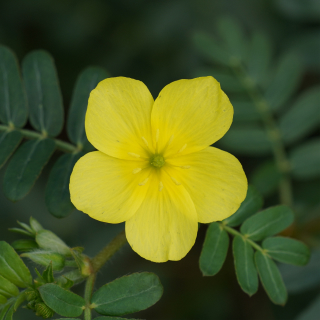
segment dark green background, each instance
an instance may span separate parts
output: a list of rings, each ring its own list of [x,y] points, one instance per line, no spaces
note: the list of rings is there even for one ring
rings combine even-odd
[[[163,86],[177,79],[194,77],[197,67],[204,63],[192,44],[192,34],[196,31],[214,32],[214,22],[221,15],[231,15],[243,26],[249,35],[253,29],[264,31],[272,40],[276,54],[288,48],[295,48],[304,61],[305,73],[300,91],[319,82],[320,60],[320,6],[317,0],[309,0],[299,7],[303,1],[280,0],[214,0],[116,0],[112,1],[96,0],[71,1],[67,0],[1,0],[0,5],[0,43],[11,47],[20,59],[32,49],[47,49],[55,59],[64,99],[65,110],[69,106],[74,83],[79,72],[90,64],[105,67],[112,76],[125,76],[141,80],[148,86],[155,98]],[[158,274],[164,286],[164,296],[155,306],[136,315],[141,318],[170,320],[189,319],[199,320],[213,319],[279,320],[292,319],[314,297],[314,291],[289,297],[289,303],[283,308],[272,305],[261,287],[256,295],[251,298],[242,292],[236,281],[231,253],[229,252],[225,266],[217,276],[204,278],[199,271],[198,261],[206,227],[201,225],[196,245],[183,261],[158,264],[147,261],[138,256],[127,246],[114,257],[100,273],[97,287],[117,277],[136,271],[152,271]],[[80,211],[60,221],[49,214],[44,204],[44,189],[49,169],[60,154],[56,153],[30,194],[23,200],[17,203],[10,203],[0,190],[0,226],[1,238],[9,242],[17,239],[16,235],[8,233],[7,228],[14,227],[17,219],[26,223],[31,214],[46,228],[55,232],[71,246],[84,246],[86,254],[95,255],[124,225],[107,225],[91,219]],[[319,179],[303,184],[295,182],[295,191],[303,199],[303,192],[308,193],[311,204],[319,191]],[[240,158],[247,174],[260,162],[259,158]],[[31,311],[21,310],[15,316],[16,320],[37,319]],[[271,204],[278,202],[276,196],[271,196],[266,203]],[[77,286],[76,291],[82,295],[83,286]],[[5,168],[0,171],[0,177],[2,182]],[[65,130],[58,138],[66,139]]]

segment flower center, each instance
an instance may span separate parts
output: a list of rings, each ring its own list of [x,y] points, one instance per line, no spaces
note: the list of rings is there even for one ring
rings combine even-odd
[[[165,160],[163,156],[158,154],[154,155],[150,158],[150,164],[155,167],[160,168],[165,165]]]

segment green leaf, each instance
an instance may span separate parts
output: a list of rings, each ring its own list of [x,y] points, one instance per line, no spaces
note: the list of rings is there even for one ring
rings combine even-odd
[[[21,234],[26,236],[30,236],[33,237],[33,234],[32,234],[27,231],[23,229],[17,228],[9,228],[8,230],[15,233]]]
[[[251,101],[243,101],[239,100],[231,99],[231,102],[233,106],[234,110],[234,116],[233,120],[238,122],[243,121],[251,121],[260,120],[260,118],[261,118],[259,113],[256,109],[254,105]]]
[[[74,166],[77,161],[83,154],[83,153],[67,154],[61,156],[57,161],[53,167],[50,173],[49,179],[46,187],[45,194],[45,201],[48,209],[51,214],[58,218],[63,218],[67,216],[75,210],[75,208],[70,199],[70,193],[69,188],[70,176],[72,172]]]
[[[267,160],[267,161],[261,163],[258,167],[253,170],[251,178],[251,182],[257,189],[261,194],[265,196],[269,196],[270,195],[276,191],[279,185],[281,178],[281,174],[278,169],[274,161]]]
[[[15,306],[11,305],[6,314],[4,318],[2,319],[7,320],[12,320],[13,315],[14,311],[14,307]],[[1,316],[0,318],[1,320]]]
[[[55,284],[46,284],[38,288],[40,293],[41,297],[47,306],[57,313],[62,316],[69,317],[76,317],[81,315],[85,307],[85,302],[83,298],[67,290],[66,290]]]
[[[0,132],[0,151],[1,149],[0,158],[0,168],[3,166],[21,142],[22,138],[22,134],[20,132],[16,131],[7,131],[3,132]]]
[[[25,223],[18,221],[17,222],[18,224],[28,232],[32,234],[33,235],[35,235],[35,233],[31,227]]]
[[[37,243],[33,240],[29,239],[19,239],[21,240],[17,240],[13,242],[12,242],[11,246],[17,251],[27,251],[32,250],[38,248],[38,247]]]
[[[34,232],[35,233],[40,232],[38,231],[43,230],[43,228],[41,224],[35,219],[32,217],[30,217],[30,225],[31,227]]]
[[[28,286],[32,284],[32,278],[29,270],[15,251],[9,244],[3,241],[0,241],[0,274],[11,282],[19,287],[23,288]]]
[[[310,256],[310,251],[308,247],[303,243],[297,240],[289,238],[283,237],[275,237],[271,238],[268,238],[263,241],[262,246],[267,252],[269,256],[278,261],[289,264],[298,265],[305,265],[308,263]]]
[[[320,93],[320,87],[318,86],[310,89],[302,93],[289,110],[281,117],[279,122],[279,126],[284,142],[288,144],[292,144],[308,135],[320,126],[320,113],[319,109]]]
[[[98,67],[89,67],[82,71],[77,80],[74,90],[68,116],[67,129],[69,139],[76,145],[83,145],[85,146],[89,144],[86,136],[84,122],[85,124],[85,116],[87,108],[89,96],[91,91],[96,87],[98,83],[109,76],[107,72],[103,69]]]
[[[199,77],[210,76],[214,77],[218,82],[219,80],[222,90],[229,92],[234,93],[244,92],[245,90],[243,86],[236,77],[232,73],[225,71],[223,71],[208,67],[204,68],[201,68],[196,71],[196,76]]]
[[[6,303],[7,302],[7,298],[4,296],[0,294],[0,305],[2,305]]]
[[[15,285],[5,278],[0,275],[0,294],[8,298],[15,296],[16,296],[19,294],[19,290],[16,285]]]
[[[274,74],[273,78],[271,79],[270,84],[266,91],[265,97],[272,110],[276,110],[283,106],[288,100],[297,88],[301,81],[303,71],[303,67],[301,62],[299,58],[296,54],[291,52],[286,52],[280,59]]]
[[[51,250],[58,253],[63,254],[61,255],[71,256],[70,248],[65,244],[65,242],[52,232],[48,230],[41,230],[37,233],[36,237],[36,241],[41,248]]]
[[[266,36],[266,35],[259,32],[254,32],[249,46],[249,50],[247,59],[246,63],[247,67],[247,71],[250,77],[255,83],[260,85],[263,87],[265,86],[270,74],[270,64],[272,56],[272,46],[270,40]]]
[[[21,78],[18,64],[17,59],[14,53],[8,48],[4,46],[0,45],[0,121],[8,125],[13,125],[16,127],[23,127],[27,120],[27,113],[28,115],[27,106],[26,95],[23,86]]]
[[[62,99],[56,70],[53,59],[50,54],[45,51],[40,50],[29,53],[22,62],[23,75],[28,98],[30,113],[30,121],[33,127],[37,130],[52,137],[56,136],[61,132],[63,125],[63,116],[64,118]]]
[[[48,161],[53,153],[55,148],[55,144],[53,140],[47,139],[41,140],[33,140],[25,142],[17,151],[13,156],[8,166],[4,176],[3,186],[5,195],[11,200],[14,201],[22,199],[30,191],[45,165]]]
[[[58,320],[82,320],[78,318],[58,318],[60,319],[55,319]]]
[[[16,312],[16,311],[21,304],[22,303],[26,300],[27,297],[25,292],[21,292],[17,298],[16,299],[14,304],[13,305],[14,312]]]
[[[292,151],[289,155],[289,161],[291,165],[292,175],[296,178],[301,180],[314,179],[320,176],[320,141],[319,137],[314,139],[310,140],[304,144],[299,146],[292,150]]]
[[[54,271],[60,271],[64,268],[65,264],[65,260],[63,256],[61,254],[51,251],[38,250],[34,250],[34,251],[21,254],[21,257],[25,257],[40,265],[45,266],[46,266],[51,262],[52,262],[52,266]]]
[[[227,150],[238,154],[250,156],[257,156],[266,155],[272,153],[272,146],[270,142],[266,132],[261,128],[257,127],[241,126],[235,127],[233,126],[219,142],[219,146],[220,146]]]
[[[0,311],[0,320],[4,320],[8,310],[11,306],[12,305],[8,302]]]
[[[223,222],[232,227],[237,226],[241,224],[248,218],[261,209],[263,205],[263,199],[262,197],[256,189],[256,188],[250,185],[249,185],[246,197],[244,201],[241,204],[238,210],[232,215],[228,218],[224,220],[225,221]]]
[[[221,225],[217,222],[213,222],[208,227],[205,239],[201,253],[199,262],[200,270],[204,276],[212,276],[219,272],[226,258],[227,253],[229,244],[229,237],[226,231],[222,229]]]
[[[272,302],[279,305],[285,305],[287,298],[287,292],[280,273],[275,263],[266,255],[259,251],[255,252],[255,261],[260,278],[260,279],[265,290]]]
[[[241,236],[235,236],[233,242],[233,252],[234,258],[235,268],[237,279],[241,288],[245,292],[250,296],[257,292],[258,286],[258,276],[256,268],[254,262],[254,253],[253,249],[249,243]]]
[[[54,278],[53,271],[52,260],[48,265],[46,269],[44,270],[42,274],[42,278],[48,283],[50,283],[54,282],[55,279]]]
[[[140,311],[148,308],[157,302],[161,297],[163,292],[163,288],[158,277],[155,274],[147,272],[140,273],[136,273],[116,279],[116,280],[103,286],[94,293],[91,301],[95,310],[99,313],[105,315],[119,316]]]
[[[226,51],[230,52],[231,57],[231,61],[237,61],[243,60],[246,56],[247,52],[247,45],[246,40],[239,24],[231,17],[227,16],[221,17],[217,20],[217,31],[222,39],[226,47]]]
[[[247,219],[242,225],[240,229],[241,233],[245,235],[252,240],[257,241],[265,239],[267,237],[272,236],[282,231],[288,227],[293,223],[294,219],[294,215],[291,209],[283,204],[278,206],[271,207],[256,214]]]
[[[302,266],[284,265],[280,265],[279,268],[283,277],[284,282],[290,293],[297,293],[305,291],[319,286],[320,282],[320,275],[319,271],[320,259],[320,251],[318,250],[311,253],[310,261],[306,266],[300,267]]]
[[[120,317],[122,318],[118,317],[115,317],[104,316],[100,317],[94,318],[94,320],[143,320],[141,319],[137,319],[129,318],[131,319]]]
[[[193,41],[195,46],[202,55],[206,58],[217,63],[222,64],[226,66],[230,66],[230,54],[223,48],[222,47],[220,43],[215,40],[215,39],[204,33],[200,32],[193,34]]]
[[[295,320],[316,320],[319,318],[320,310],[320,295],[318,295],[307,307],[307,308],[301,312]]]

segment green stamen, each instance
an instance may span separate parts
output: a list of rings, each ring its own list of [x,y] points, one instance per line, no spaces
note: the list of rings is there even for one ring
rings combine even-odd
[[[159,168],[163,166],[164,166],[165,162],[164,157],[161,155],[153,155],[150,160],[151,165],[153,165],[155,167]]]

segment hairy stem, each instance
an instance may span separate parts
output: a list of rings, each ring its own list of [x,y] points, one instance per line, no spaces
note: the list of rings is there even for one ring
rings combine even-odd
[[[263,95],[260,91],[258,87],[253,83],[247,74],[245,69],[240,63],[233,68],[235,73],[238,77],[241,82],[251,98],[258,112],[259,112],[264,125],[271,143],[276,164],[278,169],[281,174],[281,179],[279,187],[280,197],[281,203],[292,207],[293,203],[292,189],[291,180],[289,174],[289,166],[286,153],[285,148],[281,139],[281,134],[279,129],[273,117],[271,109]]]
[[[92,273],[87,279],[86,281],[84,297],[86,305],[85,306],[84,316],[84,320],[91,320],[91,309],[90,307],[91,303],[91,299],[93,291],[95,281],[96,277],[96,273]]]
[[[41,133],[34,131],[26,129],[15,128],[11,126],[4,125],[0,125],[0,131],[10,131],[15,130],[21,132],[25,139],[43,139],[48,137]],[[73,153],[81,151],[81,148],[78,147],[70,143],[57,139],[53,139],[56,145],[57,149],[58,149],[63,152],[68,153]]]
[[[97,272],[117,251],[127,242],[124,230],[118,234],[113,240],[96,255],[92,260],[93,272]]]
[[[230,227],[229,227],[223,223],[220,223],[221,227],[230,234],[234,235],[235,236],[239,236],[243,238],[244,240],[244,241],[248,242],[251,246],[257,250],[262,252],[263,254],[267,254],[266,253],[263,248],[262,248],[256,243],[245,236],[236,230]]]

